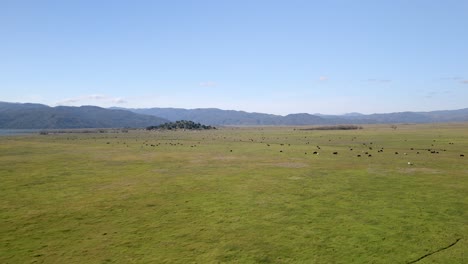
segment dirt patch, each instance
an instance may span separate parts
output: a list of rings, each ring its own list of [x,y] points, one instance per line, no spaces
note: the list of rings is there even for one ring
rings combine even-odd
[[[303,178],[302,177],[292,176],[294,177],[290,177],[287,179],[292,180],[302,180]]]
[[[277,167],[290,168],[303,168],[308,167],[308,165],[304,163],[296,162],[282,162],[280,163],[270,164]]]
[[[387,176],[390,172],[389,170],[372,167],[368,167],[370,168],[367,168],[367,173],[369,174],[378,175],[382,175]]]
[[[192,159],[188,161],[192,164],[198,164],[206,162],[206,160],[198,159]]]
[[[155,169],[151,171],[153,172],[160,173],[164,173],[170,171],[167,169]]]
[[[421,173],[432,174],[436,174],[440,173],[440,171],[435,169],[427,168],[402,168],[398,170],[401,171],[399,172],[411,174],[412,173]]]
[[[220,156],[212,158],[212,160],[225,161],[229,161],[238,159],[237,157],[231,156]]]
[[[206,157],[208,158],[198,157],[194,158],[189,161],[192,164],[200,164],[209,163],[226,162],[233,161],[239,159],[237,157],[223,156],[220,156],[216,157]]]
[[[100,191],[109,190],[119,190],[117,189],[123,190],[127,190],[134,189],[132,188],[141,182],[137,179],[133,177],[127,177],[129,178],[124,178],[114,181],[106,183],[102,185],[96,187],[96,190]]]

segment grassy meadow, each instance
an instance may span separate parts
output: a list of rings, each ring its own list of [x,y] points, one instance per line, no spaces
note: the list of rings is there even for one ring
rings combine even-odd
[[[75,133],[0,137],[0,263],[411,263],[428,254],[416,263],[468,263],[468,156],[468,137],[468,124],[426,124],[422,125],[399,125],[395,130],[388,125],[366,126],[361,130],[333,131],[301,130],[290,127],[225,128],[203,131],[130,131],[126,133]]]

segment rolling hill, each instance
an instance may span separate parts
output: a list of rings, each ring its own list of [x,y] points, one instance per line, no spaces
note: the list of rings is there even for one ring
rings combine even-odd
[[[285,116],[262,113],[251,113],[243,111],[227,110],[212,108],[184,109],[180,108],[143,108],[139,109],[113,108],[104,108],[93,106],[70,107],[64,106],[50,107],[46,105],[29,103],[22,104],[16,103],[0,102],[0,128],[24,129],[29,128],[39,129],[68,128],[107,128],[156,126],[171,121],[186,120],[213,126],[248,126],[271,125],[283,126],[308,125],[364,124],[414,123],[468,122],[468,108],[456,110],[448,110],[425,112],[402,112],[366,115],[358,113],[353,113],[341,115],[331,115],[300,113],[285,115]]]
[[[0,128],[5,129],[43,129],[86,128],[111,128],[134,127],[146,127],[152,125],[158,125],[169,121],[168,120],[153,116],[139,114],[124,110],[109,109],[92,106],[71,107],[63,106],[51,107],[40,104],[27,104],[0,102]]]
[[[168,119],[172,121],[181,120],[189,120],[209,125],[319,125],[342,124],[375,124],[398,123],[426,123],[449,122],[464,122],[468,121],[468,108],[457,110],[452,110],[425,112],[403,112],[365,115],[366,114],[354,113],[339,115],[328,115],[316,114],[312,115],[307,113],[291,114],[285,116],[260,113],[249,113],[244,111],[224,110],[213,108],[185,109],[177,108],[144,108],[142,109],[126,109],[132,112],[156,116]]]

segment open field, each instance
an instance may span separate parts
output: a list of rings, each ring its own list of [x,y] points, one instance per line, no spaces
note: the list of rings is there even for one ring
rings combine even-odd
[[[288,128],[224,128],[213,131],[191,131],[67,134],[0,137],[0,263],[318,263],[409,263],[436,251],[416,263],[468,263],[468,124],[398,125],[396,131],[389,126],[366,126],[361,130],[335,131],[303,130]]]

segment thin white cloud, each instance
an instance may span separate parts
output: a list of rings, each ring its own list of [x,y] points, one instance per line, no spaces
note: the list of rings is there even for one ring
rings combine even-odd
[[[329,80],[329,77],[327,76],[320,76],[319,79],[319,81],[325,81]]]
[[[87,96],[89,98],[87,99],[101,100],[105,100],[106,98],[106,96],[100,95],[91,95]]]
[[[372,79],[368,79],[365,81],[372,83],[388,83],[392,82],[392,80],[386,79],[378,79],[370,78]]]
[[[200,81],[199,86],[204,87],[213,87],[217,86],[217,83],[212,81],[207,81],[205,82],[201,82]]]
[[[120,97],[114,97],[102,95],[92,94],[94,95],[88,95],[71,98],[65,99],[60,101],[55,104],[58,105],[79,105],[95,103],[100,104],[122,104],[127,103],[127,101]]]
[[[428,99],[435,97],[438,93],[439,92],[433,91],[429,92],[424,96],[424,97]]]
[[[66,105],[75,103],[79,101],[79,99],[75,98],[68,98],[70,99],[65,99],[56,103],[58,105]]]
[[[450,80],[454,81],[461,80],[462,78],[457,76],[454,76],[450,77],[442,77],[441,80]]]
[[[118,104],[124,104],[128,102],[122,98],[114,98],[113,97],[112,102]]]

